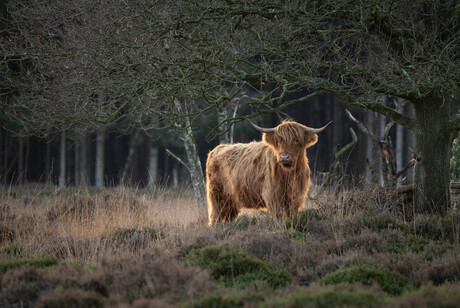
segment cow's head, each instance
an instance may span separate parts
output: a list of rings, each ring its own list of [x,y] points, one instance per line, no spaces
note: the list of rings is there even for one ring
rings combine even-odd
[[[263,141],[272,147],[277,157],[278,161],[285,169],[289,169],[296,165],[297,161],[302,158],[305,157],[306,149],[307,148],[313,145],[317,142],[318,138],[317,134],[325,130],[332,122],[330,122],[322,128],[311,128],[298,123],[294,121],[283,121],[281,124],[274,128],[264,128],[260,127],[248,120],[255,129],[263,133]]]

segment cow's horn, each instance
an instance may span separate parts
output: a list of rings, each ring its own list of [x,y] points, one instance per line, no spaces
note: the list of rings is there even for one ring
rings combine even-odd
[[[253,123],[253,122],[246,118],[247,121],[258,131],[264,133],[273,133],[275,130],[275,128],[263,128]]]
[[[307,127],[307,131],[311,133],[317,134],[323,132],[329,125],[333,123],[333,121],[330,122],[324,126],[320,128],[311,128]]]

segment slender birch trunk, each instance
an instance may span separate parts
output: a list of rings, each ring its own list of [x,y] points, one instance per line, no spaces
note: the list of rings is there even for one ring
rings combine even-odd
[[[184,144],[188,161],[188,165],[193,189],[198,202],[205,206],[206,206],[205,197],[205,183],[203,171],[201,163],[199,158],[198,151],[193,134],[190,119],[187,115],[184,115],[184,119],[185,129],[180,130]],[[179,114],[184,114],[184,110],[178,99],[174,99],[174,103],[177,110]]]
[[[151,143],[149,151],[149,155],[148,180],[148,188],[152,190],[155,186],[158,176],[158,166],[159,148]]]
[[[104,186],[104,165],[105,143],[105,133],[103,129],[100,130],[96,132],[96,147],[95,170],[95,187],[98,188],[103,188]]]

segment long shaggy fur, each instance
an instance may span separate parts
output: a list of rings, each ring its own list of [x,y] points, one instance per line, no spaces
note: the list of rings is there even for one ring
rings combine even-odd
[[[288,216],[298,211],[304,203],[310,186],[310,171],[306,154],[306,148],[317,142],[317,134],[309,133],[307,127],[292,121],[285,121],[275,128],[275,133],[263,133],[263,141],[257,142],[219,145],[209,153],[206,166],[207,193],[209,224],[212,225],[218,222],[235,220],[242,208],[259,209],[267,209],[271,215],[277,217]],[[290,161],[286,164],[281,155],[290,157]]]

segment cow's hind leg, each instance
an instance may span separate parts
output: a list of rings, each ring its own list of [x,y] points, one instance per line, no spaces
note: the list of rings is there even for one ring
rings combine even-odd
[[[223,185],[216,179],[213,181],[208,181],[208,192],[207,196],[208,202],[208,209],[209,225],[211,226],[217,223],[225,221],[230,221],[235,220],[239,213],[238,208],[237,208],[229,195],[224,192]]]

